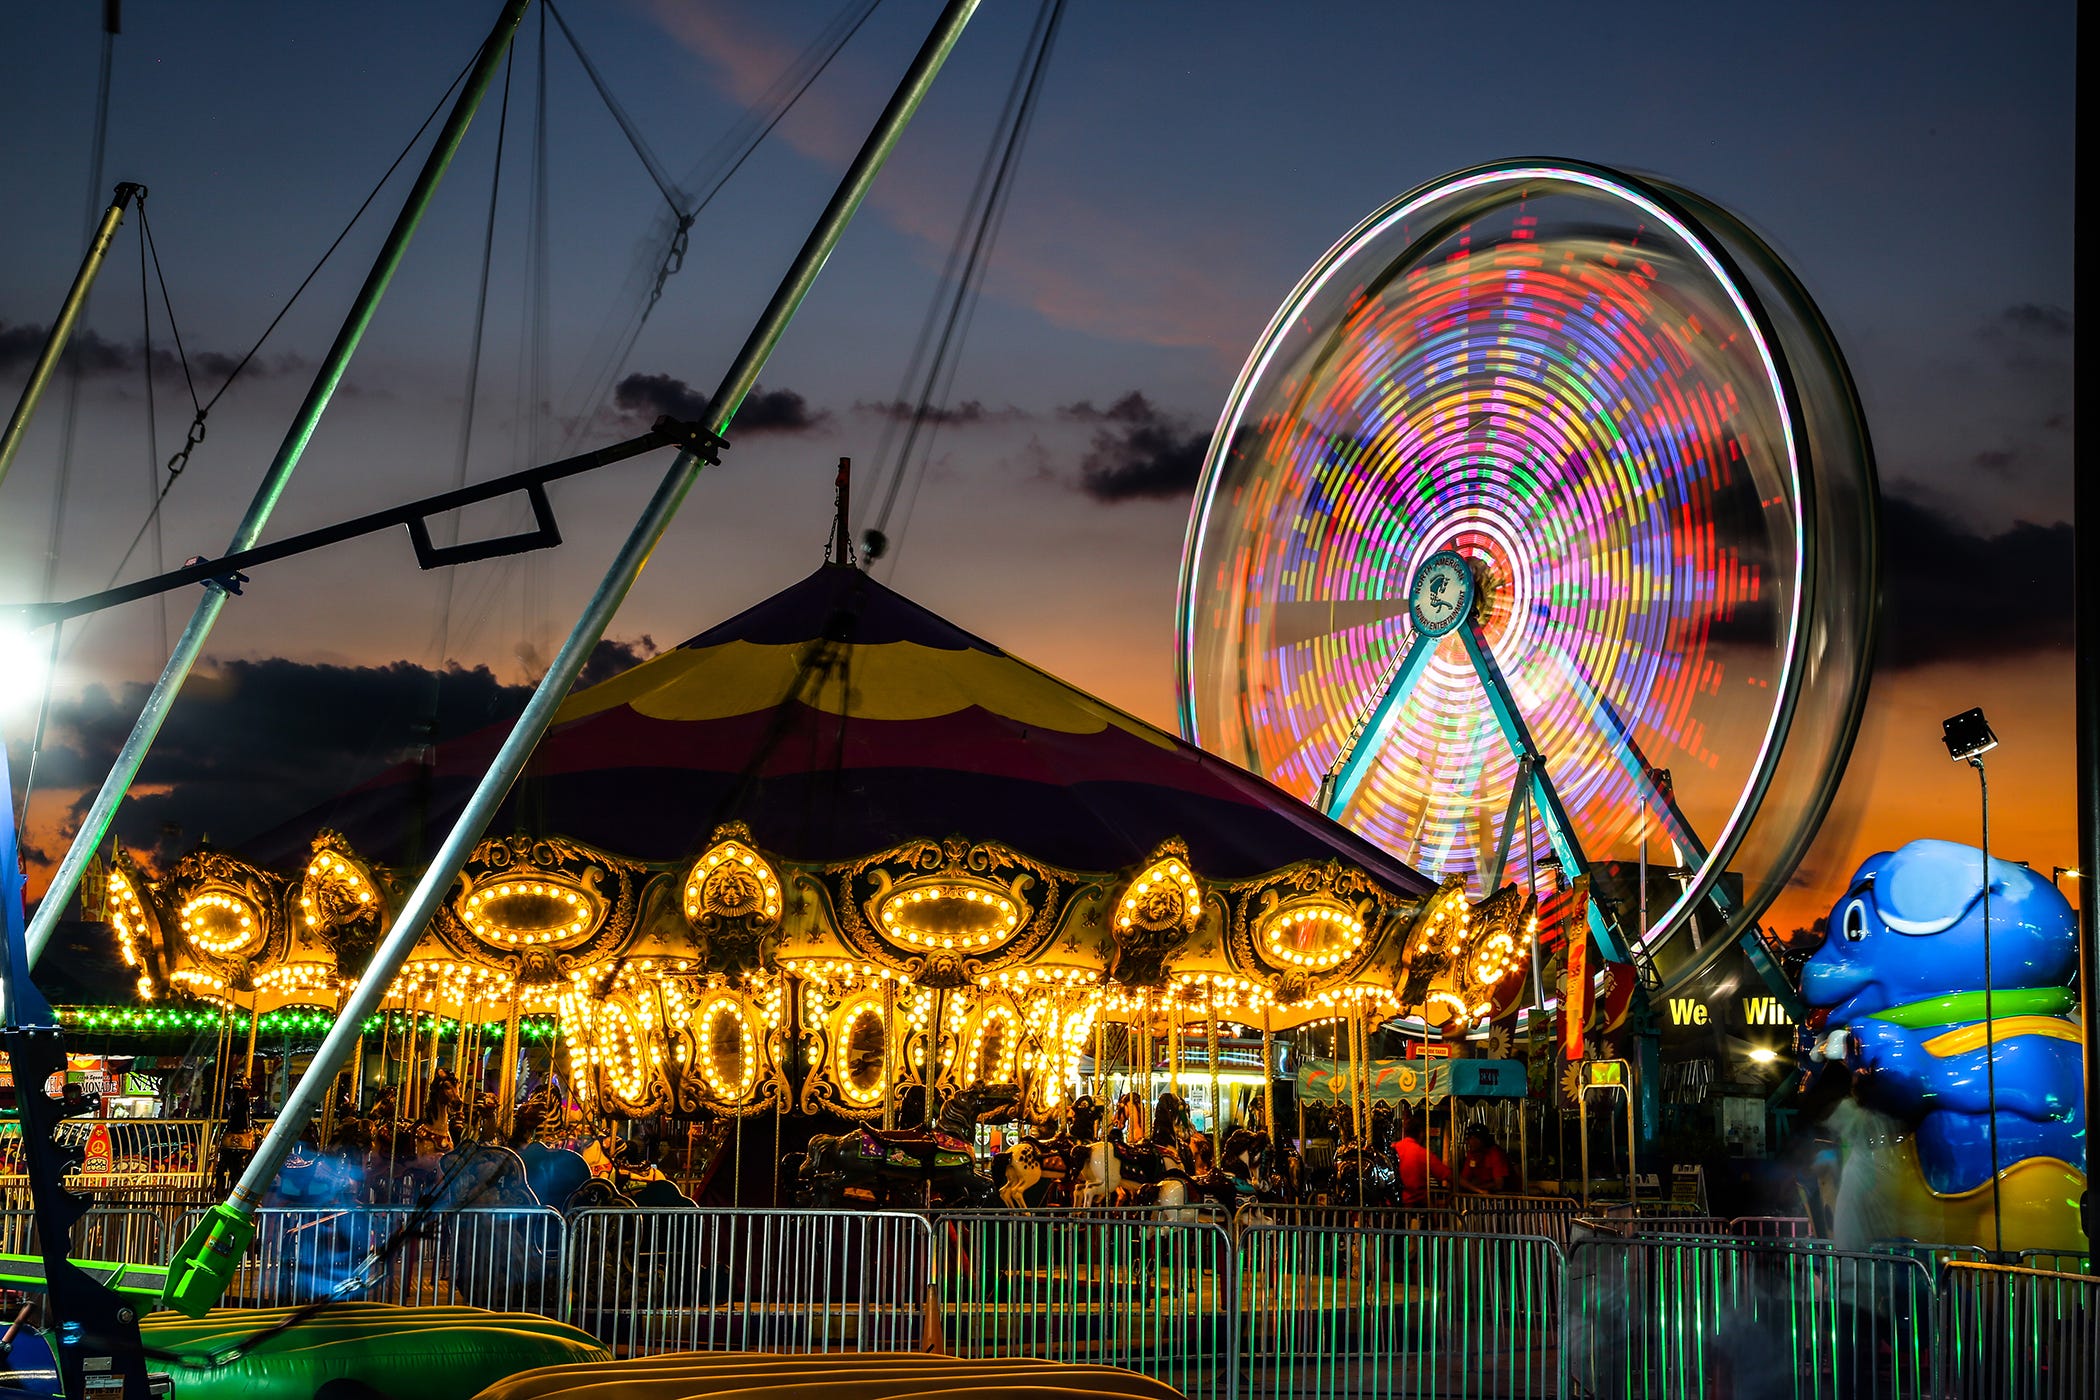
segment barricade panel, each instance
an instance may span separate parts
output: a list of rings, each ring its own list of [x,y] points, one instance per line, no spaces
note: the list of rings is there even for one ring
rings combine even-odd
[[[973,1358],[1020,1357],[1116,1365],[1154,1376],[1196,1400],[1233,1395],[1235,1280],[1232,1238],[1223,1225],[1178,1217],[1179,1212],[1048,1210],[944,1213],[933,1220],[943,1351]]]
[[[1895,1255],[1838,1251],[1817,1240],[1800,1242],[1580,1237],[1567,1256],[1561,1334],[1569,1393],[1597,1397],[1699,1397],[1719,1393],[1755,1393],[1790,1366],[1793,1384],[1771,1392],[1804,1399],[1925,1400],[1932,1376],[1934,1307],[1931,1282],[1921,1262]]]
[[[1547,1238],[1369,1229],[1340,1230],[1286,1225],[1245,1229],[1240,1235],[1240,1395],[1315,1400],[1346,1396],[1550,1397],[1558,1393],[1558,1323],[1562,1255]]]
[[[925,1218],[909,1213],[715,1208],[585,1209],[569,1218],[566,1318],[626,1357],[686,1350],[873,1351],[917,1349],[925,1339],[932,1239]]]
[[[1939,1393],[1946,1400],[2089,1400],[2100,1393],[2100,1277],[1955,1260],[1946,1263],[1938,1283]]]

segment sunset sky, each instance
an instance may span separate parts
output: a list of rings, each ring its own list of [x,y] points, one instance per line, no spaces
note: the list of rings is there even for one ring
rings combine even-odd
[[[1070,6],[948,403],[924,473],[904,483],[879,577],[972,631],[1167,728],[1174,724],[1173,588],[1197,457],[1241,362],[1298,275],[1361,216],[1439,173],[1506,156],[1562,155],[1656,174],[1736,210],[1786,256],[1831,320],[1860,385],[1880,464],[1887,528],[1887,643],[1839,806],[1773,923],[1807,924],[1863,855],[1917,836],[1976,838],[1975,775],[1945,758],[1938,721],[1982,704],[2004,743],[1992,759],[1994,850],[2042,869],[2075,864],[2069,630],[2072,5],[1902,4],[1584,7],[1074,3]],[[490,476],[633,433],[682,385],[708,393],[938,8],[932,0],[886,0],[694,223],[690,251],[629,357],[612,366],[608,338],[641,304],[667,208],[555,29],[548,27],[544,315],[534,324],[529,236],[541,18],[528,16],[511,72],[507,123],[492,93],[270,529],[274,537],[446,488],[460,469],[464,385],[499,125],[505,144],[470,477]],[[321,6],[128,0],[116,44],[105,177],[148,184],[151,229],[200,394],[251,344],[461,68],[498,8],[494,0]],[[121,828],[129,843],[236,841],[389,761],[405,746],[423,667],[487,668],[447,690],[453,730],[500,711],[558,643],[661,469],[653,458],[555,488],[567,543],[557,551],[423,575],[396,533],[268,569],[231,605]],[[667,647],[801,577],[822,558],[835,459],[859,463],[865,524],[881,503],[889,414],[1036,7],[989,0],[762,378],[769,408],[700,484],[609,636]],[[11,406],[83,247],[100,34],[97,5],[10,6],[0,20],[0,189],[0,389]],[[841,10],[835,2],[565,0],[559,9],[672,179],[693,189],[721,167],[720,144]],[[148,451],[137,217],[120,233],[93,303],[56,564],[59,597],[99,588],[117,572],[191,415],[154,289],[156,456]],[[222,548],[406,186],[397,176],[218,408],[128,577]],[[130,606],[71,633],[29,829],[33,854],[50,852],[79,793],[96,782],[190,600]],[[44,597],[67,392],[55,389],[0,497],[0,602]],[[530,413],[533,344],[544,345],[551,409]],[[19,704],[1,715],[21,779],[29,717]],[[590,395],[612,367],[629,391]]]

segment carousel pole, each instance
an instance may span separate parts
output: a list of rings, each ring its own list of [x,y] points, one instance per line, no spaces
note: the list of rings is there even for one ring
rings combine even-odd
[[[1138,1135],[1141,1139],[1149,1134],[1154,1064],[1151,1012],[1149,993],[1142,993],[1140,1003],[1141,1024],[1139,1044],[1144,1080],[1142,1089],[1138,1092],[1136,1102]]]
[[[502,1037],[503,1060],[499,1071],[498,1096],[498,1122],[506,1134],[512,1130],[515,1121],[517,1061],[520,1045],[520,994],[517,982],[513,977]]]
[[[1178,1101],[1183,1099],[1180,1070],[1181,1036],[1181,1006],[1179,997],[1170,984],[1167,994],[1166,1046],[1167,1058],[1167,1090]]]
[[[411,1001],[408,1006],[409,1019],[401,1049],[402,1090],[399,1101],[403,1115],[413,1119],[420,1112],[420,1049],[422,1041],[423,1014]],[[405,994],[404,1001],[410,1001]]]
[[[895,1129],[898,1089],[896,1070],[896,988],[894,979],[884,974],[882,978],[883,990],[883,1024],[884,1038],[882,1127],[887,1130]]]
[[[251,1111],[255,1101],[254,1064],[259,1023],[259,990],[251,995],[245,1058],[242,1067],[243,1078],[248,1081]]]
[[[440,1056],[440,1040],[444,1019],[441,1015],[435,989],[428,998],[431,1009],[428,1052],[424,1061],[426,1067],[425,1078],[433,1077],[442,1067]],[[428,1105],[419,1103],[419,1111]]]
[[[1364,1180],[1370,1148],[1368,1104],[1365,1081],[1366,1070],[1362,1031],[1362,1019],[1359,1009],[1352,1005],[1350,1010],[1349,1035],[1351,1058],[1352,1112],[1355,1125],[1358,1189],[1356,1199],[1359,1205],[1364,1204]]]
[[[1102,1113],[1101,1122],[1107,1124],[1109,1105],[1109,1018],[1107,1014],[1109,999],[1096,991],[1094,998],[1094,1104]]]
[[[1209,1014],[1207,1038],[1211,1131],[1214,1164],[1222,1162],[1223,1117],[1220,1089],[1218,1055],[1218,1027],[1215,985],[1209,995]]]
[[[1271,1010],[1265,1000],[1262,1006],[1262,1048],[1263,1130],[1270,1140],[1271,1151],[1280,1154],[1280,1144],[1275,1114],[1273,1057],[1273,1034],[1271,1026]]]
[[[363,1014],[421,937],[579,675],[612,618],[753,387],[769,355],[818,275],[973,13],[979,0],[949,0],[934,27],[709,402],[702,428],[707,436],[680,450],[489,767],[380,944],[353,1001],[354,1014]],[[311,1071],[288,1098],[287,1105],[229,1197],[197,1226],[173,1259],[162,1305],[199,1317],[220,1299],[254,1235],[254,1211],[312,1113],[319,1088]],[[324,1076],[349,1048],[340,1026],[323,1044],[314,1065]],[[81,835],[91,851],[101,831]]]
[[[209,1119],[221,1118],[221,1108],[228,1067],[227,1063],[229,1027],[228,1013],[224,1007],[219,1007],[219,1016],[215,1034],[213,1058],[214,1073],[211,1091],[204,1106],[206,1110],[205,1117]]]
[[[225,552],[237,553],[255,546],[286,489],[365,332],[483,98],[501,66],[529,0],[508,0],[475,58],[463,86],[371,268]],[[25,936],[32,965],[49,943],[94,853],[98,850],[229,597],[227,588],[207,585],[58,868]],[[312,1093],[287,1096],[300,1102],[297,1130],[304,1130],[323,1082]]]
[[[363,1083],[366,1052],[365,1037],[361,1028],[356,1051],[351,1068],[351,1084],[348,1100],[353,1112],[361,1113],[363,1106]]]

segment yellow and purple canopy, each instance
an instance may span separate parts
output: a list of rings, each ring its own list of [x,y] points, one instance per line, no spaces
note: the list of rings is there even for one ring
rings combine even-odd
[[[1071,686],[967,633],[851,567],[828,565],[768,600],[614,679],[571,696],[491,829],[553,832],[646,862],[688,859],[723,821],[743,820],[763,848],[793,862],[845,861],[921,837],[996,841],[1065,869],[1107,872],[1140,863],[1171,837],[1185,840],[1192,866],[1209,879],[1249,878],[1302,861],[1344,860],[1401,895],[1426,895],[1434,884],[1279,789]],[[374,859],[402,860],[418,807],[433,834],[454,818],[508,730],[498,725],[445,747],[428,778],[415,763],[396,766],[309,819],[323,819]]]

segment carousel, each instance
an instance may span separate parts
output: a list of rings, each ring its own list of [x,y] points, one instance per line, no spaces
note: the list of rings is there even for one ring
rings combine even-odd
[[[837,1199],[842,1176],[887,1159],[914,1178],[974,1166],[969,1138],[978,1123],[1068,1123],[1082,1145],[1112,1125],[1127,1139],[1203,1138],[1215,1163],[1231,1127],[1262,1134],[1276,1119],[1277,1037],[1316,1025],[1353,1065],[1369,1059],[1371,1029],[1399,1016],[1453,1037],[1511,1009],[1533,979],[1537,907],[1514,886],[1473,904],[1455,879],[1441,887],[1269,783],[1105,704],[946,622],[849,565],[829,565],[690,642],[571,697],[508,804],[388,994],[388,1014],[340,1088],[346,1106],[401,1085],[406,1115],[436,1114],[427,1080],[442,1070],[494,1110],[489,1127],[509,1133],[518,1103],[537,1097],[594,1121],[732,1122],[764,1114],[848,1119],[846,1139],[818,1138],[804,1160],[805,1198]],[[156,880],[121,858],[111,877],[110,923],[143,998],[192,1000],[243,1013],[338,1005],[415,879],[414,832],[449,820],[504,735],[501,725],[396,768],[244,851],[193,851]],[[1258,1043],[1260,1086],[1229,1117],[1220,1047]],[[555,1033],[540,1061],[521,1053],[520,1019],[553,1017]],[[1063,1194],[1112,1187],[1078,1165]],[[1371,1105],[1358,1092],[1347,1114],[1361,1136]]]

